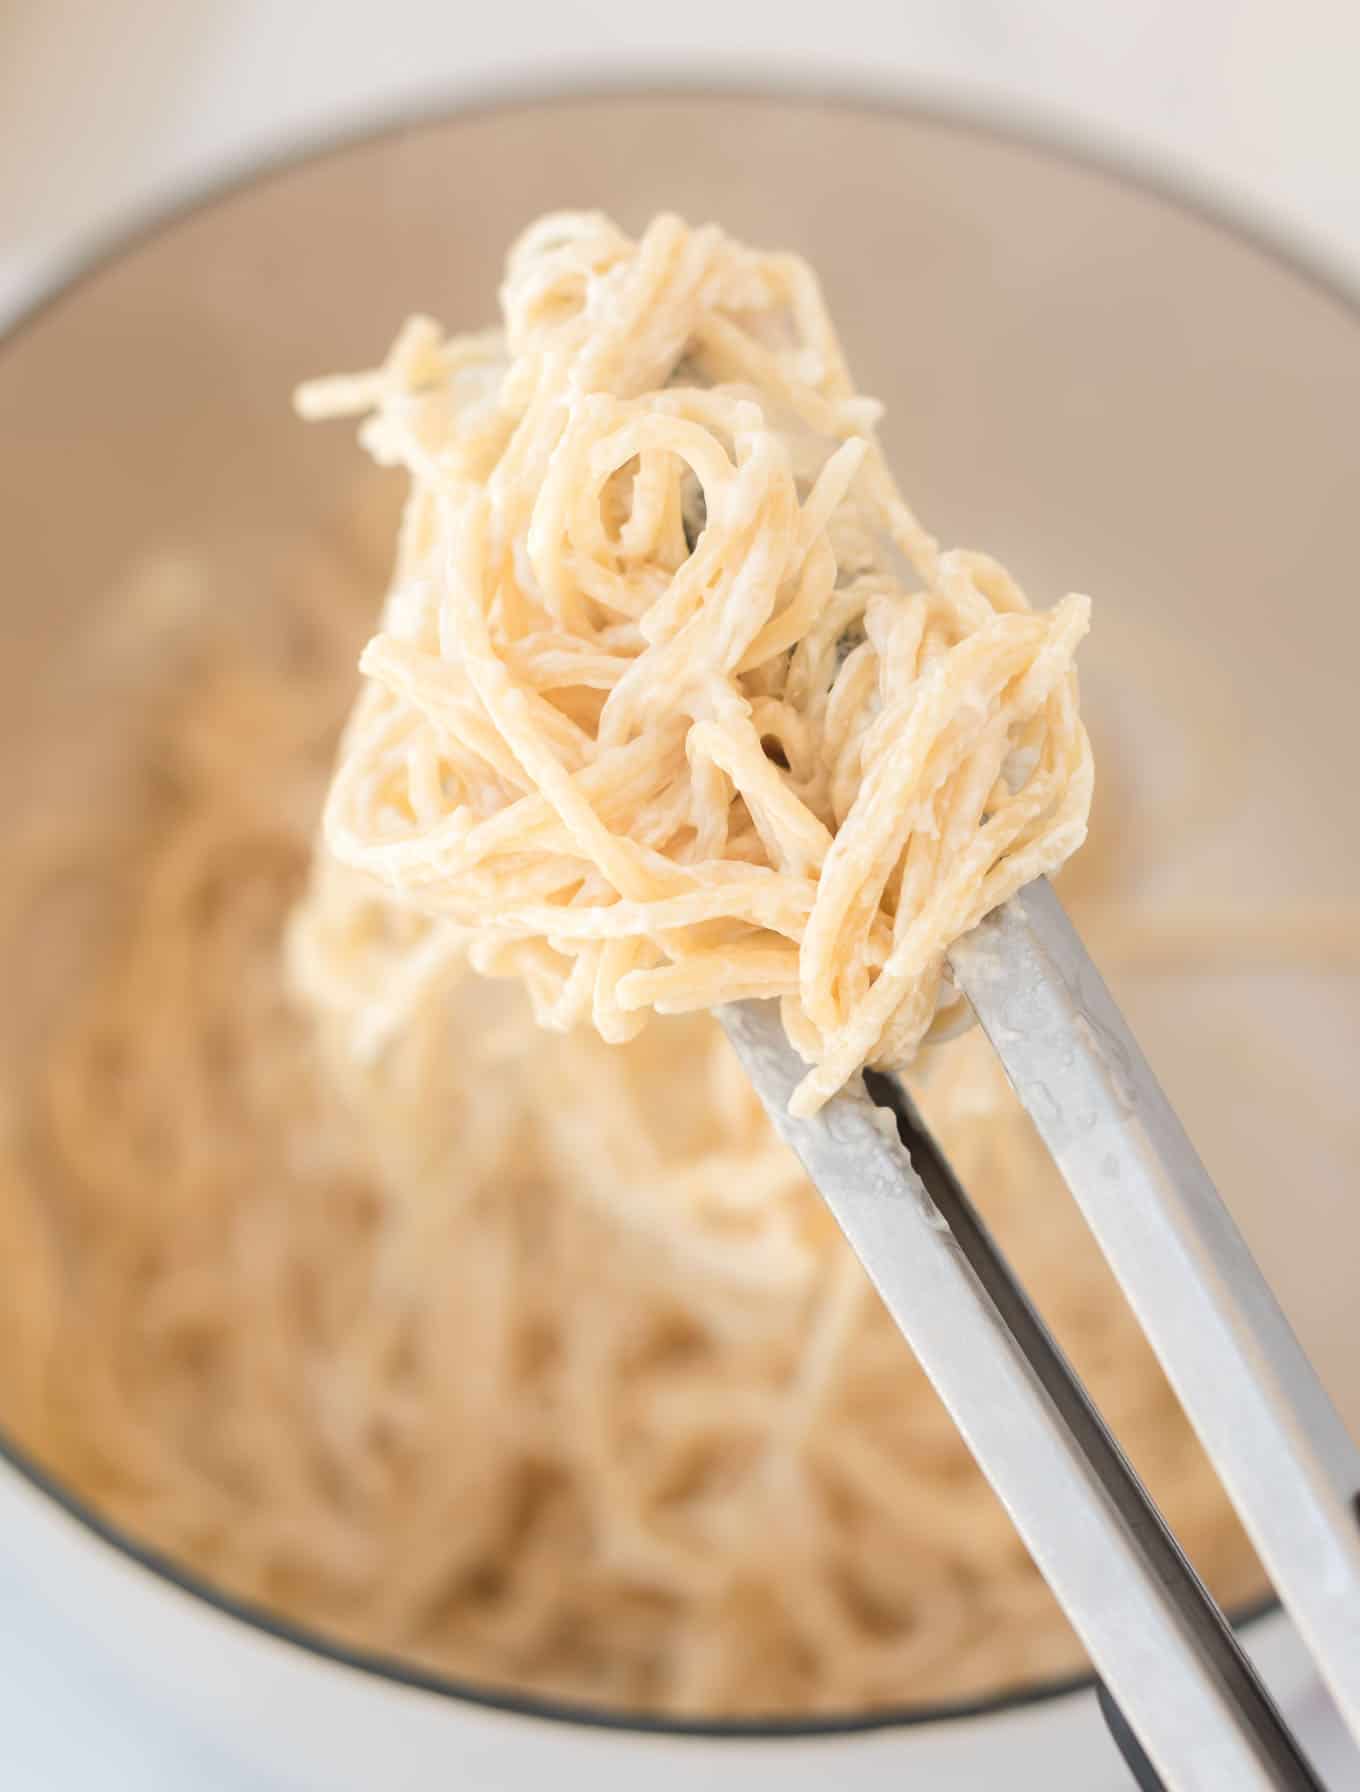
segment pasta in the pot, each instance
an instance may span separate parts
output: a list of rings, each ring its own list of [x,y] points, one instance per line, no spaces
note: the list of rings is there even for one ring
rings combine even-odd
[[[870,1058],[899,1063],[952,1020],[941,951],[976,910],[1070,851],[1084,829],[1090,767],[1069,668],[1085,604],[1035,615],[993,562],[936,549],[895,495],[805,269],[663,220],[637,246],[593,217],[541,225],[511,261],[507,333],[451,340],[417,323],[378,375],[308,389],[310,410],[372,409],[367,441],[415,475],[396,574],[330,803],[327,852],[315,830],[376,582],[350,541],[280,569],[277,596],[251,611],[221,601],[210,570],[171,563],[144,571],[70,665],[75,714],[117,713],[127,764],[65,769],[82,729],[54,730],[34,759],[34,826],[16,835],[1,921],[42,973],[42,1014],[0,1108],[0,1251],[23,1268],[0,1315],[0,1420],[55,1476],[116,1523],[212,1583],[324,1634],[441,1674],[617,1708],[702,1717],[851,1713],[1025,1686],[1081,1665],[1076,1641],[815,1194],[768,1126],[711,1017],[694,1011],[733,994],[775,993],[809,1062],[809,1106]],[[1257,1568],[1181,1415],[984,1045],[974,1034],[920,1055],[912,1072],[929,1119],[1218,1594],[1232,1601],[1259,1585]],[[1105,937],[1144,962],[1158,943],[1104,891]]]

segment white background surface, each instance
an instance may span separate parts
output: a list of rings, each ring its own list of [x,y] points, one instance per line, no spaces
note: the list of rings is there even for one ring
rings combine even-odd
[[[447,0],[7,0],[0,8],[0,316],[11,313],[67,264],[144,213],[250,159],[414,103],[569,79],[578,85],[632,75],[814,80],[913,94],[1026,123],[1197,190],[1360,287],[1360,105],[1360,5],[1351,0],[839,0],[825,8],[703,0],[623,8],[595,0],[496,0],[474,7]],[[55,1615],[34,1608],[0,1567],[0,1786],[11,1792],[137,1788],[139,1792],[273,1792],[175,1729],[164,1712],[128,1712]]]
[[[690,75],[715,69],[759,79],[817,79],[914,92],[1039,124],[1216,196],[1355,276],[1360,273],[1360,110],[1354,97],[1360,62],[1360,7],[1352,0],[838,0],[818,8],[791,0],[635,0],[631,8],[594,0],[237,0],[6,0],[0,14],[0,311],[70,253],[128,216],[262,152],[315,136],[343,120],[389,113],[405,105],[517,84],[615,79],[636,71]]]

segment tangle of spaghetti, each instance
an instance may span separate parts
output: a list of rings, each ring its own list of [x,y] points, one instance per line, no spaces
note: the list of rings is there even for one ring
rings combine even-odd
[[[780,997],[789,1036],[813,1066],[792,1106],[810,1113],[866,1062],[898,1068],[957,1008],[944,971],[947,946],[1025,882],[1058,866],[1083,840],[1091,791],[1091,755],[1078,713],[1073,654],[1089,620],[1082,596],[1036,614],[1002,567],[978,553],[940,551],[900,498],[872,432],[878,407],[855,393],[814,276],[795,256],[760,253],[661,215],[636,243],[594,214],[548,216],[523,235],[508,258],[502,332],[446,340],[427,319],[410,322],[380,372],[304,387],[306,415],[370,411],[363,440],[378,459],[403,465],[413,482],[384,623],[360,662],[369,682],[347,735],[326,813],[328,849],[404,909],[436,923],[431,952],[465,950],[476,970],[523,980],[541,1023],[564,1030],[587,1018],[612,1043],[634,1038],[649,1011],[677,1014],[752,995]]]

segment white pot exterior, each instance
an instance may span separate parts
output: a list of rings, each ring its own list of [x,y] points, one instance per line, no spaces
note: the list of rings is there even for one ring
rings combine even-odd
[[[898,1792],[915,1787],[952,1792],[1017,1792],[1058,1787],[1090,1792],[1125,1792],[1129,1783],[1089,1691],[994,1714],[821,1737],[730,1739],[633,1732],[523,1716],[403,1685],[281,1640],[167,1581],[95,1534],[7,1463],[0,1465],[0,1530],[7,1566],[25,1593],[12,1618],[41,1608],[79,1655],[115,1666],[129,1721],[173,1726],[231,1759],[245,1786],[289,1786],[304,1792],[412,1792],[455,1785],[462,1792],[512,1792],[548,1781],[603,1792],[629,1792],[644,1781],[649,1792],[749,1792],[752,1785],[777,1784],[785,1792]],[[1335,1721],[1286,1622],[1276,1615],[1251,1627],[1250,1647],[1286,1710],[1323,1759],[1342,1764],[1347,1760]]]

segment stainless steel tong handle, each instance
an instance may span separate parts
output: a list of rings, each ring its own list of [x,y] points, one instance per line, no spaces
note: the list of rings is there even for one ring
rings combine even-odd
[[[1352,1733],[1360,1740],[1360,1455],[1050,884],[1041,879],[993,914],[953,949],[952,970],[1094,1234]]]
[[[774,1004],[743,1002],[720,1011],[729,1036],[777,1128],[800,1156],[1073,1624],[1155,1770],[1172,1792],[1315,1792],[1320,1785],[1214,1603],[1203,1588],[900,1087],[890,1079],[858,1080],[810,1120],[791,1119],[787,1099],[806,1069],[786,1041]],[[1050,889],[1036,884],[954,949],[954,970],[1079,1201],[1209,1450],[1281,1590],[1342,1709],[1359,1726],[1360,1538],[1349,1503],[1360,1485],[1360,1459]]]

